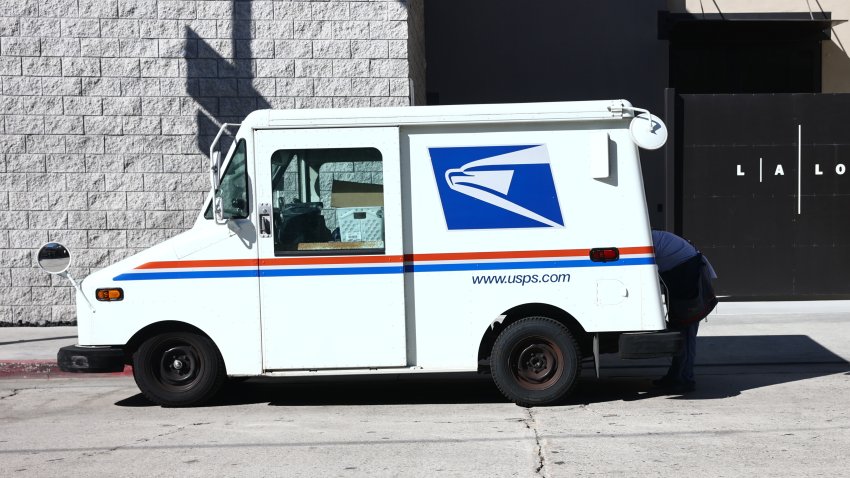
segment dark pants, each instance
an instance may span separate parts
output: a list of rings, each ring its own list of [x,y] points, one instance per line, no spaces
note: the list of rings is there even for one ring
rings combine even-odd
[[[695,321],[685,325],[676,325],[671,317],[671,330],[677,330],[681,334],[683,345],[678,355],[674,356],[670,367],[664,379],[669,381],[687,385],[695,385],[694,364],[696,352],[696,338],[700,321]],[[699,285],[700,275],[703,261],[700,253],[690,259],[668,271],[660,274],[668,289],[668,301],[674,301],[678,299],[691,299],[699,295]]]
[[[688,385],[695,385],[694,366],[696,351],[696,337],[698,332],[699,322],[695,321],[693,323],[677,328],[682,337],[683,345],[679,353],[673,357],[671,365],[665,377],[666,380]]]

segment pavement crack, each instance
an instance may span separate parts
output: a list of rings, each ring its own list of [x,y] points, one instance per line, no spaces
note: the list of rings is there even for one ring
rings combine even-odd
[[[152,439],[160,438],[182,432],[186,427],[187,426],[177,426],[175,429],[162,433],[155,435]]]
[[[0,397],[0,400],[4,400],[13,397],[14,397],[23,389],[12,389],[10,394]]]
[[[187,426],[178,426],[173,429],[160,433],[148,438],[146,437],[139,438],[130,443],[121,444],[97,451],[82,453],[82,456],[91,457],[93,456],[104,455],[120,450],[134,447],[142,443],[147,443],[160,438],[178,433],[187,428]]]
[[[523,421],[527,429],[533,432],[535,441],[535,452],[537,460],[537,463],[535,467],[535,474],[542,477],[546,476],[543,470],[545,464],[545,460],[539,434],[537,427],[536,417],[531,409],[526,409],[527,417]]]

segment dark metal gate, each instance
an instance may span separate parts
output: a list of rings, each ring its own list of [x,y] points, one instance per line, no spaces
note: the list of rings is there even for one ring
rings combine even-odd
[[[674,163],[670,166],[676,194],[675,229],[698,246],[711,261],[718,273],[717,293],[740,299],[789,299],[850,298],[850,130],[850,94],[764,94],[760,95],[680,95],[676,97]]]

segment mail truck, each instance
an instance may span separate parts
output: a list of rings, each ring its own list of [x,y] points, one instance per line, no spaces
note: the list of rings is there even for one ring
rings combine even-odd
[[[152,401],[165,406],[190,406],[210,399],[228,377],[475,372],[489,373],[506,398],[525,406],[557,403],[573,389],[584,361],[609,351],[630,358],[669,355],[677,348],[677,334],[667,332],[642,181],[638,144],[655,149],[664,143],[666,131],[659,119],[623,100],[493,105],[311,110],[263,110],[250,113],[240,125],[223,125],[211,149],[211,191],[191,229],[75,282],[79,344],[60,349],[58,359],[63,371],[112,372],[131,364],[138,387]],[[44,246],[39,258],[49,272],[66,274],[70,253],[58,243]],[[223,156],[219,145],[230,131],[233,140]]]

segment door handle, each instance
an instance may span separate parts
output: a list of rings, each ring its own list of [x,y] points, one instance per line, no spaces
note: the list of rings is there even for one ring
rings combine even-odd
[[[259,211],[259,230],[261,238],[266,238],[271,237],[271,208],[269,204],[260,204]]]

